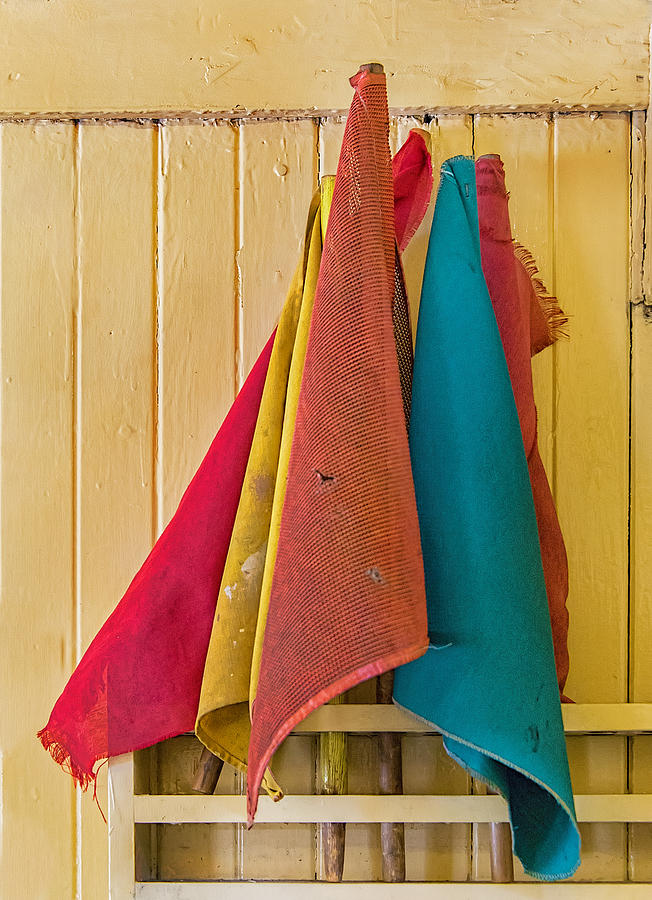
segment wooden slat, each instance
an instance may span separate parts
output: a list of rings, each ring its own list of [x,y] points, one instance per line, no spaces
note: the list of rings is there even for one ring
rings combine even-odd
[[[108,761],[108,825],[110,838],[108,864],[108,892],[103,893],[111,900],[128,900],[134,896],[135,849],[134,844],[134,763],[132,754],[125,754]]]
[[[465,881],[471,877],[472,828],[469,823],[407,823],[405,827],[406,861],[406,874],[409,879],[440,881]],[[428,735],[408,734],[402,738],[403,756],[403,789],[405,794],[422,795],[440,794],[465,796],[470,792],[471,779],[463,769],[449,757],[444,749],[441,737]]]
[[[652,393],[652,310],[641,305],[632,310],[632,436],[631,509],[631,628],[630,644],[631,658],[630,693],[632,700],[652,701],[652,561],[650,557],[650,537],[652,533],[652,419],[650,413]],[[652,881],[652,825],[633,825],[630,829],[630,877],[637,881]],[[632,742],[630,761],[630,790],[652,792],[652,735],[635,738]]]
[[[470,155],[473,151],[473,123],[471,115],[440,115],[435,117],[427,124],[423,125],[424,129],[430,132],[433,173],[433,191],[430,204],[422,223],[403,254],[403,259],[408,297],[414,332],[416,333],[420,295],[435,202],[439,181],[441,165],[449,157],[461,154]]]
[[[236,316],[237,131],[228,125],[208,121],[201,124],[162,123],[159,134],[158,197],[158,339],[157,529],[158,533],[174,514],[181,496],[203,458],[236,394]],[[157,827],[152,852],[156,854],[158,877],[165,880],[192,877],[235,877],[234,825]],[[162,746],[155,762],[158,790],[164,793],[189,790],[199,745],[195,738]],[[232,772],[224,772],[218,790],[232,792],[235,786]]]
[[[81,622],[79,654],[83,653],[126,589],[151,547],[153,534],[153,462],[155,308],[155,127],[130,125],[108,126],[84,125],[80,127],[79,157],[80,303],[81,334],[78,343],[77,409],[78,413],[78,579]],[[81,888],[85,900],[106,897],[108,864],[106,826],[89,796],[82,803],[81,856]],[[106,769],[102,770],[98,793],[101,806],[106,809]]]
[[[0,607],[0,717],[1,853],[0,896],[41,896],[45,884],[50,895],[68,899],[75,893],[75,803],[71,780],[61,774],[34,736],[46,723],[52,705],[62,689],[74,663],[73,496],[73,357],[75,326],[74,129],[71,125],[3,125],[0,129],[0,229],[2,392],[1,548],[2,592]],[[34,852],[40,851],[38,865],[34,865]]]
[[[633,305],[645,301],[646,227],[646,205],[650,203],[646,196],[646,112],[641,110],[631,113],[631,200],[630,223],[630,300]]]
[[[570,5],[564,0],[474,3],[460,7],[458,0],[401,4],[387,2],[355,4],[333,0],[326,12],[322,3],[285,0],[272,4],[243,4],[235,0],[200,0],[193,6],[115,0],[111,5],[87,0],[61,0],[56,4],[3,4],[0,8],[0,29],[3,66],[0,81],[0,112],[5,115],[51,112],[69,114],[209,111],[345,110],[351,97],[348,79],[363,62],[380,59],[390,76],[391,105],[399,109],[499,106],[503,109],[576,106],[643,108],[647,105],[649,8],[645,0],[621,0],[616,13],[610,0]]]
[[[507,804],[502,797],[495,795],[464,796],[456,795],[295,795],[286,795],[281,802],[275,802],[267,796],[261,796],[256,819],[257,823],[381,822],[444,823],[467,822],[508,822]],[[201,795],[185,796],[140,795],[134,798],[135,821],[169,823],[198,822],[247,822],[245,798],[236,795],[214,796]],[[652,794],[594,794],[575,796],[578,821],[598,823],[652,822]]]
[[[319,900],[329,900],[333,897],[349,898],[353,889],[358,900],[396,900],[401,897],[410,900],[478,900],[483,897],[492,900],[537,900],[541,898],[560,897],[564,900],[613,900],[615,885],[558,883],[550,884],[490,884],[418,883],[382,886],[377,884],[331,885],[295,882],[273,883],[266,882],[228,883],[213,883],[139,884],[135,895],[140,900],[212,900],[219,896],[220,900],[246,900],[263,897],[267,900],[301,900],[305,896]],[[650,885],[618,884],[616,896],[631,900],[645,900],[649,897]]]
[[[237,257],[241,292],[239,363],[240,381],[246,376],[276,323],[299,257],[311,197],[317,185],[317,141],[316,126],[312,120],[290,122],[244,123],[239,127],[239,175],[240,221]]]
[[[313,712],[295,728],[295,733],[330,731],[362,732],[395,731],[410,733],[437,734],[438,730],[397,706],[381,706],[374,704],[348,704],[341,706],[322,706]],[[583,704],[562,704],[562,712],[566,734],[638,734],[652,731],[652,703],[617,703],[613,704],[587,703]]]
[[[555,121],[555,289],[570,320],[571,341],[557,345],[555,429],[555,497],[569,557],[570,671],[566,693],[577,702],[619,702],[627,699],[629,321],[629,117],[623,116],[558,116]],[[614,792],[626,789],[626,747],[623,738],[570,739],[569,752],[575,792]],[[583,860],[576,879],[621,880],[625,875],[625,828],[617,825],[594,825],[583,828]]]
[[[324,118],[320,123],[319,128],[318,153],[319,157],[319,177],[336,174],[339,156],[345,128],[346,120],[344,116]]]
[[[170,520],[184,491],[205,454],[236,394],[236,275],[235,258],[237,183],[237,133],[232,127],[208,122],[197,125],[177,124],[161,125],[158,210],[159,272],[159,399],[158,422],[159,480],[159,529]]]

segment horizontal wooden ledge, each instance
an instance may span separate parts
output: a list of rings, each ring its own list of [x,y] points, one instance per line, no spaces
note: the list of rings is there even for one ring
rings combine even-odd
[[[350,733],[396,732],[422,734],[440,734],[439,729],[429,725],[397,706],[380,704],[328,704],[318,708],[294,729],[294,734],[304,734],[339,731]],[[638,735],[652,733],[652,703],[615,703],[611,704],[564,704],[561,711],[566,735]]]
[[[281,824],[334,822],[361,823],[401,822],[410,823],[480,823],[508,821],[507,806],[502,797],[490,795],[471,796],[463,795],[341,795],[337,796],[289,795],[277,802],[266,796],[260,797],[256,822]],[[135,795],[134,800],[134,821],[138,823],[176,824],[187,823],[243,823],[247,821],[245,797],[233,795]],[[605,794],[601,795],[579,795],[575,797],[578,820],[584,822],[652,822],[652,794]]]
[[[537,900],[537,898],[560,897],[564,900],[612,900],[616,895],[631,900],[650,900],[651,885],[644,883],[532,883],[494,884],[483,882],[459,883],[409,883],[395,884],[348,882],[329,884],[318,882],[261,882],[244,881],[240,882],[193,882],[137,883],[135,896],[141,900],[244,900],[263,897],[267,900],[303,900],[306,894],[313,900],[330,900],[334,897],[349,898],[354,890],[356,900],[394,900],[398,898],[413,900],[477,900],[481,897],[490,900]]]
[[[236,108],[214,109],[192,109],[156,108],[99,110],[95,109],[59,110],[25,110],[18,112],[0,109],[0,125],[13,123],[51,124],[71,122],[100,123],[109,125],[130,124],[150,125],[159,123],[165,125],[179,124],[230,123],[237,125],[243,122],[266,122],[346,118],[348,108],[325,108],[312,107],[299,109],[256,109]],[[466,106],[405,106],[388,108],[391,118],[408,117],[437,119],[463,115],[484,116],[548,116],[559,117],[645,112],[645,103],[641,101],[632,103],[530,104],[470,104]]]
[[[319,707],[295,728],[295,733],[315,733],[328,731],[361,732],[383,732],[438,733],[437,729],[431,727],[398,707],[392,705],[360,704],[335,704]],[[561,707],[566,734],[619,734],[628,735],[652,732],[652,704],[639,703],[619,704],[565,704]]]

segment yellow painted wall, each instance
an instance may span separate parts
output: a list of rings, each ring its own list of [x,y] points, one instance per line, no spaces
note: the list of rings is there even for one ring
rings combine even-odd
[[[320,170],[332,170],[343,128],[339,121],[303,121],[227,124],[4,124],[0,129],[2,160],[2,655],[3,898],[106,897],[107,831],[89,796],[79,799],[34,738],[71,669],[114,604],[170,515],[278,313],[298,249],[305,211]],[[650,580],[644,542],[650,525],[649,416],[646,405],[652,328],[642,306],[630,307],[630,151],[633,118],[626,112],[599,115],[442,117],[430,123],[436,163],[455,152],[499,152],[505,160],[515,234],[535,252],[547,282],[571,316],[571,339],[535,360],[542,441],[569,549],[572,669],[567,690],[581,702],[650,701]],[[162,827],[154,836],[159,877],[312,877],[315,867],[312,826],[263,826],[246,835],[238,826]],[[575,789],[594,793],[649,788],[649,739],[637,738],[628,752],[625,738],[595,737],[569,740]],[[459,826],[411,826],[408,830],[408,871],[413,878],[487,878],[486,834]],[[650,877],[648,826],[584,825],[584,862],[576,878],[603,880]],[[463,773],[447,762],[437,738],[413,736],[405,747],[409,789],[453,793],[471,789]],[[374,825],[348,828],[347,878],[378,878],[380,865]],[[311,790],[313,738],[296,735],[278,760],[291,790]],[[197,760],[195,744],[159,749],[155,773],[159,789],[173,790]],[[363,737],[353,739],[351,791],[373,791],[373,745]],[[424,226],[407,260],[414,299],[428,236]],[[414,120],[393,123],[392,141],[398,144]],[[630,507],[629,392],[632,396],[632,498]],[[39,867],[29,865],[35,846],[49,847]]]

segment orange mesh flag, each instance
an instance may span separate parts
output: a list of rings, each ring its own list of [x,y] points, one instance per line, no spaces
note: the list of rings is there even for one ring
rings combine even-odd
[[[394,215],[385,76],[365,69],[351,80],[355,91],[346,126],[319,275],[302,378],[252,720],[247,791],[249,821],[253,821],[261,779],[273,753],[291,729],[313,709],[361,681],[422,655],[428,644],[422,557],[392,319],[395,261]]]

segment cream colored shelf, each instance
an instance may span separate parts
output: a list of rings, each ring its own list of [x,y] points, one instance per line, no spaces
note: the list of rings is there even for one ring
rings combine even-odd
[[[133,756],[129,754],[109,761],[110,894],[112,900],[139,898],[143,900],[207,900],[214,897],[223,900],[265,897],[302,898],[307,891],[314,898],[345,896],[355,889],[357,900],[391,900],[395,898],[473,900],[479,896],[495,900],[502,898],[541,898],[558,891],[563,898],[599,900],[622,896],[636,900],[651,897],[652,887],[648,884],[528,884],[441,883],[388,885],[365,883],[330,885],[320,883],[278,882],[135,883],[134,878],[134,824],[246,823],[245,797],[237,795],[134,795]],[[288,795],[279,804],[264,796],[260,798],[257,823],[314,823],[336,821],[351,823],[403,822],[408,823],[484,823],[508,820],[506,803],[498,796],[440,795],[383,796],[350,794],[338,796]],[[435,733],[432,729],[396,707],[353,704],[320,707],[295,730],[304,733],[339,730],[357,733],[384,731]],[[567,735],[636,735],[652,732],[652,704],[579,704],[563,706],[564,727]],[[576,794],[575,799],[579,822],[622,823],[652,823],[652,794],[604,794]]]

